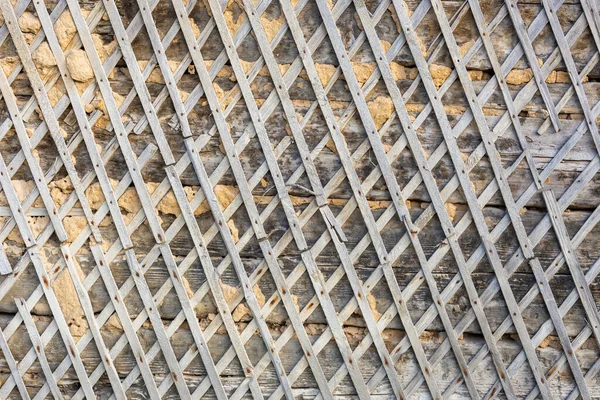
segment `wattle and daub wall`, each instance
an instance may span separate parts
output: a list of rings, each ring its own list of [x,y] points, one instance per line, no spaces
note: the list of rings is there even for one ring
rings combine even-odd
[[[103,0],[0,0],[0,272],[0,398],[300,398],[600,398],[600,318],[598,313],[600,258],[599,100],[600,20],[597,0],[466,1],[340,0]]]

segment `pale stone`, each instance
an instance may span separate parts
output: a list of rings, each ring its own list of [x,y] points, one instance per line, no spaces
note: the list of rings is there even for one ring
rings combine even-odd
[[[68,270],[65,268],[51,284],[57,299],[64,317],[68,325],[72,335],[76,337],[81,337],[87,331],[88,327],[87,323],[85,319],[83,310],[80,305],[78,297],[70,275]],[[83,276],[82,271],[78,271],[81,280]],[[79,268],[75,262],[76,269],[80,269]]]
[[[272,42],[278,32],[285,21],[285,17],[283,13],[281,13],[278,19],[270,19],[265,13],[261,18],[262,26],[269,42]]]
[[[67,67],[73,80],[81,82],[85,82],[90,80],[94,78],[94,73],[92,67],[85,51],[81,49],[77,49],[70,52],[68,56],[66,61]]]
[[[64,50],[73,38],[77,32],[76,26],[70,13],[67,9],[60,16],[54,25],[55,31],[60,45]]]
[[[335,72],[337,68],[333,65],[329,64],[316,64],[316,70],[322,85],[325,87]],[[305,80],[308,80],[308,76],[306,76]]]
[[[376,66],[375,63],[352,62],[353,69],[356,75],[357,80],[361,83],[366,82],[373,72]]]
[[[452,72],[451,68],[442,65],[434,64],[430,64],[430,72],[434,82],[435,86],[439,89],[443,84],[451,73]]]
[[[533,74],[532,70],[528,68],[529,69],[514,69],[510,71],[505,80],[508,84],[515,85],[519,85],[527,83],[533,78]]]
[[[230,230],[233,241],[236,243],[239,241],[239,231],[235,225],[234,221],[233,220],[229,220],[227,224]]]
[[[19,19],[19,27],[23,33],[28,33],[37,34],[41,28],[41,24],[37,17],[33,13],[26,11],[21,16]]]
[[[368,102],[368,107],[371,114],[376,127],[376,129],[380,129],[383,125],[391,116],[394,110],[393,102],[390,97],[384,96],[380,96]]]
[[[86,218],[83,216],[68,216],[63,219],[63,223],[65,230],[67,234],[67,242],[73,242],[81,232],[88,224]]]

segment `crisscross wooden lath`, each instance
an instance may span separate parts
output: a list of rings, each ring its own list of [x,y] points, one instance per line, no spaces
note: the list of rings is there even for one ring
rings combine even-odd
[[[0,399],[91,398],[275,399],[466,398],[600,398],[600,290],[596,280],[600,270],[599,135],[600,17],[596,0],[477,1],[408,0],[130,0],[0,0],[0,242]]]

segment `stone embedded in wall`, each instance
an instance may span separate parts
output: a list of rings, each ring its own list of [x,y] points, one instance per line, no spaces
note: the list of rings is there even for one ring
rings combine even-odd
[[[85,51],[82,49],[73,50],[67,55],[66,64],[70,74],[73,80],[80,82],[86,82],[94,78],[94,73],[90,62]]]

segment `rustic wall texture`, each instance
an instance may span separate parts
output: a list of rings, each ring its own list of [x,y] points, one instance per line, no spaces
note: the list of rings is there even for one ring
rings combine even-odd
[[[239,399],[452,398],[600,398],[600,283],[600,133],[600,17],[598,0],[263,0],[0,0],[0,394],[0,399],[91,398]]]

